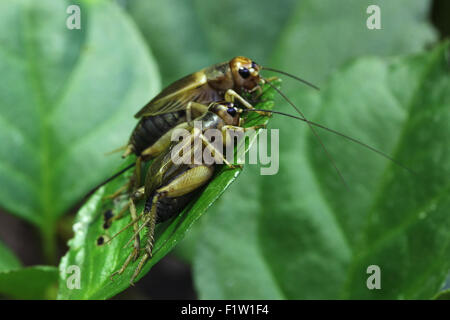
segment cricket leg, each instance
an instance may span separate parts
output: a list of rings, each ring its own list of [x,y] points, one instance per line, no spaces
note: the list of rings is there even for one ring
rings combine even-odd
[[[136,163],[133,175],[126,183],[113,193],[104,197],[107,199],[114,199],[118,197],[123,193],[130,190],[133,191],[140,187],[141,183],[141,178],[142,160],[143,162],[142,156],[138,156],[136,160]]]
[[[228,146],[233,140],[233,139],[230,134],[230,131],[238,132],[242,132],[244,133],[248,131],[255,130],[262,128],[266,128],[266,127],[265,123],[261,125],[256,125],[245,128],[244,127],[229,125],[224,125],[222,128],[222,134],[225,147],[226,146]]]
[[[233,90],[232,89],[228,89],[225,94],[225,100],[228,102],[233,102],[236,100],[238,100],[245,108],[250,109],[255,109],[251,104],[240,95]],[[271,116],[271,113],[269,113],[261,111],[256,111],[258,114],[266,116]]]
[[[114,276],[119,275],[121,275],[126,269],[133,258],[133,253],[130,253],[126,260],[120,269],[114,272],[110,275],[110,281],[113,281]]]
[[[256,95],[252,96],[252,100],[260,101],[260,98],[264,92],[261,86],[262,85],[257,85],[254,89],[249,92],[253,93],[251,94],[256,93]],[[266,82],[272,82],[279,79],[279,77],[275,76],[267,78],[266,78],[260,83],[263,84]]]
[[[117,215],[116,215],[110,220],[115,221],[121,219],[129,209],[130,207],[130,201],[128,201],[122,208]],[[145,188],[143,187],[142,187],[138,189],[133,193],[132,192],[131,197],[135,200],[143,199],[141,198],[143,197]]]
[[[264,124],[260,125],[258,125],[247,127],[246,128],[237,126],[229,125],[224,125],[222,128],[222,132],[228,130],[240,131],[244,132],[252,130],[256,130],[262,128],[266,128],[266,125]]]
[[[222,130],[222,140],[225,147],[227,151],[227,158],[230,151],[232,151],[233,157],[233,162],[235,157],[235,153],[234,151],[236,146],[243,146],[239,144],[241,143],[244,133],[252,130],[256,130],[260,128],[265,128],[265,125],[259,125],[251,126],[246,128],[238,126],[228,125],[224,125],[221,130]],[[240,147],[238,147],[237,150],[238,159],[241,159],[242,155],[241,152],[244,151],[245,153],[245,148],[243,149]],[[237,138],[237,145],[235,145],[235,138]],[[244,165],[240,165],[241,169]],[[244,146],[245,147],[245,143]]]
[[[132,285],[137,278],[146,262],[151,258],[154,244],[154,233],[156,224],[157,212],[157,205],[160,200],[166,197],[178,197],[189,193],[197,189],[207,183],[212,177],[214,170],[213,166],[200,165],[192,168],[179,175],[179,176],[168,184],[156,190],[155,194],[152,199],[145,205],[143,216],[145,216],[145,221],[148,233],[147,243],[145,248],[145,252],[140,261],[130,281]]]
[[[208,111],[209,107],[205,105],[191,101],[187,104],[186,109],[186,119],[189,125],[193,126],[192,120],[196,118],[197,117],[202,115]]]
[[[106,199],[114,199],[118,197],[123,193],[128,190],[131,184],[129,180],[127,183],[126,183],[118,189],[113,193],[104,197]]]
[[[223,155],[221,151],[217,150],[217,148],[212,144],[209,141],[202,133],[198,128],[194,128],[193,131],[193,138],[200,138],[202,141],[203,145],[209,149],[211,153],[214,157],[216,159],[217,163],[224,163],[230,168],[238,168],[236,167],[242,168],[242,166],[240,165],[234,165],[227,161]]]
[[[228,89],[225,93],[225,101],[229,102],[233,102],[237,99],[244,107],[250,109],[254,109],[254,107],[247,101],[241,96],[232,89]]]
[[[134,238],[134,248],[132,253],[133,255],[133,261],[136,261],[140,254],[140,237],[138,232],[136,231],[140,228],[139,227],[138,223],[134,223],[136,224],[133,224],[133,229],[136,235]],[[130,213],[132,221],[137,219],[138,217],[136,212],[136,208],[132,198],[131,197],[129,201],[130,203]]]
[[[110,279],[113,280],[114,275],[119,275],[123,273],[126,269],[130,263],[132,261],[136,261],[140,254],[140,240],[139,231],[138,233],[139,228],[138,221],[139,221],[138,217],[136,213],[136,209],[132,198],[130,198],[129,203],[130,213],[132,221],[136,222],[132,223],[134,231],[135,231],[134,236],[134,248],[132,252],[131,252],[124,263],[120,269],[112,274],[111,273]],[[123,229],[119,232],[121,232],[126,229]]]
[[[147,233],[148,237],[144,255],[143,255],[130,280],[130,284],[133,285],[136,278],[140,273],[147,260],[152,257],[152,252],[154,241],[154,232],[156,224],[156,220],[157,212],[156,213],[157,203],[162,197],[158,194],[153,197],[151,204],[151,208],[149,213],[146,212],[147,208],[145,208],[143,214],[150,216],[146,219]],[[147,203],[146,206],[147,207]]]
[[[172,134],[173,134],[175,130],[183,129],[188,130],[189,126],[187,122],[185,122],[178,125],[167,132],[157,140],[154,144],[142,151],[141,156],[146,160],[155,158],[169,147],[172,141]]]

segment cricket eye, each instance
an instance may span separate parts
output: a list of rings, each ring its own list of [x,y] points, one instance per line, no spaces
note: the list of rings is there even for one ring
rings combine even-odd
[[[233,118],[235,116],[237,112],[236,108],[232,107],[234,108],[228,108],[227,111]]]
[[[239,72],[240,76],[245,79],[249,77],[250,76],[250,72],[247,68],[243,67],[241,68],[240,68],[238,72]]]

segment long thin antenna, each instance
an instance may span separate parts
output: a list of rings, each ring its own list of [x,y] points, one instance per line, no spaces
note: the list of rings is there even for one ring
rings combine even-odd
[[[309,82],[308,81],[294,75],[288,73],[284,71],[278,70],[276,69],[263,66],[262,69],[265,70],[266,70],[279,73],[285,75],[303,83],[317,90],[320,90],[320,88],[313,84]]]
[[[104,185],[108,183],[122,174],[128,170],[136,165],[136,163],[135,162],[116,173],[115,174],[104,181],[100,183],[100,184],[93,188],[89,194],[98,189]]]
[[[344,178],[331,155],[328,151],[317,133],[312,125],[306,118],[304,115],[295,105],[282,91],[272,84],[264,79],[262,80],[268,84],[282,96],[296,111],[300,114],[302,118],[306,120],[306,122],[318,141],[335,169],[343,183],[348,189],[348,186]]]
[[[137,222],[142,218],[142,216],[138,216],[121,229],[108,240],[104,243],[107,244],[111,242],[111,241],[124,231]]]
[[[342,137],[348,140],[356,143],[378,154],[391,161],[395,164],[413,174],[417,174],[415,172],[408,168],[403,165],[393,158],[387,154],[363,142],[351,137],[330,128],[324,126],[320,124],[286,113],[278,111],[269,110],[261,109],[246,109],[246,111],[260,111],[270,113],[279,114],[306,122],[308,122],[312,125],[320,128],[337,135]]]

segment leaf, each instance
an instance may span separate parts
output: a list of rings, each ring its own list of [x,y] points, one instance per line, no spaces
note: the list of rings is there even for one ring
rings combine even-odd
[[[0,294],[9,298],[20,299],[53,299],[56,295],[56,285],[58,277],[57,268],[48,266],[21,267],[21,263],[17,257],[2,243],[0,241]]]
[[[245,1],[233,0],[225,1],[163,0],[156,1],[134,0],[129,2],[128,9],[147,41],[151,44],[162,71],[163,81],[167,84],[195,71],[199,70],[209,65],[228,60],[237,55],[246,55],[261,63],[266,61],[275,48],[281,30],[295,3],[295,0],[271,1]],[[161,34],[168,35],[161,38]],[[152,17],[148,19],[150,12]]]
[[[0,293],[5,295],[10,298],[19,299],[54,299],[56,292],[56,285],[58,277],[57,267],[48,266],[34,266],[30,267],[22,268],[6,271],[0,271]]]
[[[416,0],[383,1],[349,0],[342,2],[331,0],[316,1],[312,0],[297,1],[293,0],[272,1],[268,0],[253,0],[245,1],[233,0],[218,2],[187,0],[148,1],[144,0],[134,0],[129,2],[128,9],[147,41],[152,46],[156,57],[161,66],[164,83],[168,83],[211,64],[227,60],[236,55],[244,55],[252,58],[264,66],[269,63],[273,66],[321,84],[326,75],[348,59],[369,53],[377,55],[388,55],[420,51],[425,45],[433,42],[437,37],[430,24],[426,22],[430,1]],[[366,10],[369,5],[379,5],[381,10],[382,30],[368,30],[366,26]],[[398,27],[398,21],[402,21],[402,26]],[[187,48],[180,53],[179,48]],[[152,12],[152,19],[147,18]],[[162,38],[161,34],[169,35]]]
[[[78,202],[87,191],[106,177],[116,165],[120,155],[106,157],[105,153],[124,144],[133,125],[132,115],[159,90],[159,82],[157,69],[151,56],[132,23],[114,4],[106,1],[42,1],[22,0],[18,1],[3,1],[0,5],[0,69],[3,75],[0,93],[0,139],[2,143],[0,150],[0,205],[12,213],[40,227],[46,239],[51,237],[56,219]],[[81,30],[70,30],[66,28],[66,7],[77,2],[81,7]]]
[[[21,264],[19,260],[10,249],[5,246],[1,241],[0,243],[0,272],[18,268],[22,267],[21,266]]]
[[[414,0],[402,0],[398,1],[380,0],[375,1],[363,0],[350,0],[338,2],[333,0],[321,1],[308,0],[299,2],[297,7],[288,22],[273,57],[274,63],[283,70],[289,70],[319,84],[323,82],[326,76],[331,73],[341,64],[353,58],[366,54],[384,56],[421,51],[425,45],[431,43],[436,40],[436,34],[427,20],[430,1]],[[366,26],[366,20],[370,15],[365,12],[369,5],[376,5],[380,7],[381,30],[369,30]],[[398,21],[402,22],[400,27]]]
[[[281,119],[283,128],[280,133],[280,172],[274,176],[259,177],[256,168],[249,167],[224,196],[220,204],[213,207],[198,242],[194,268],[196,283],[201,298],[214,299],[336,299],[340,298],[365,299],[430,299],[441,287],[450,269],[450,240],[449,139],[450,82],[448,60],[448,42],[425,54],[395,59],[363,58],[345,66],[335,73],[322,91],[317,102],[320,108],[314,121],[361,140],[391,155],[417,174],[412,174],[370,151],[321,130],[317,131],[349,185],[346,189],[307,126],[292,132],[285,132],[292,127],[288,119]],[[370,264],[381,267],[381,290],[368,290],[366,284]],[[276,127],[276,118],[270,124]]]
[[[448,289],[443,291],[442,291],[437,294],[434,298],[436,300],[450,300],[450,289]]]
[[[62,259],[60,265],[60,272],[59,299],[107,299],[129,287],[131,277],[139,261],[130,264],[123,274],[110,281],[111,274],[121,268],[131,251],[131,248],[123,249],[133,232],[131,228],[121,234],[107,245],[98,245],[99,237],[101,242],[108,240],[130,222],[130,218],[114,221],[111,227],[105,229],[105,223],[104,214],[110,210],[114,215],[118,214],[128,200],[126,197],[118,200],[112,201],[104,196],[111,194],[126,183],[132,173],[128,173],[118,177],[94,193],[85,205],[79,210],[74,227],[75,237],[69,241],[70,250]],[[196,200],[192,201],[179,215],[162,224],[157,225],[155,246],[153,252],[153,257],[145,265],[137,280],[146,274],[151,268],[155,264],[173,249],[177,243],[181,240],[191,227],[221,195],[239,175],[241,169],[229,169],[225,167],[221,167],[216,170],[215,176],[204,189]],[[68,275],[66,271],[72,265],[80,267],[81,273],[81,290],[68,290],[66,284]],[[266,87],[257,108],[271,109],[273,105],[273,89]],[[267,122],[267,118],[252,114],[247,118],[246,127]],[[145,242],[145,233],[144,230],[141,234],[141,247]],[[143,205],[142,200],[137,209],[141,213]],[[130,163],[136,159],[130,159]],[[273,83],[278,86],[278,82]]]

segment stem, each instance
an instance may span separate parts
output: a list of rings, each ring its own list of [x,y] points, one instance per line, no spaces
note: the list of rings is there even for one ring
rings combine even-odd
[[[50,265],[56,265],[57,255],[56,248],[57,250],[56,241],[55,225],[52,221],[51,223],[47,222],[45,226],[41,226],[40,229],[42,241],[42,249],[44,257],[46,263]]]

